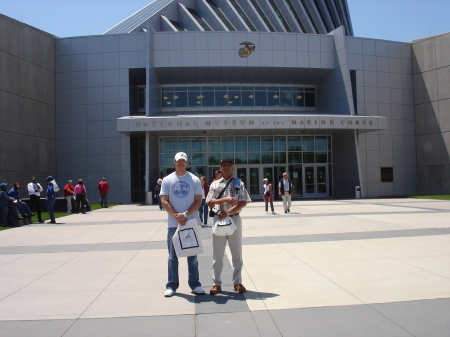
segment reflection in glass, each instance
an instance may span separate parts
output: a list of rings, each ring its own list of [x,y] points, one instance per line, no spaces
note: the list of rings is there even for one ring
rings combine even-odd
[[[288,150],[291,151],[302,151],[301,142],[301,137],[289,137],[288,140]]]
[[[286,162],[286,152],[275,152],[274,155],[274,163],[279,164],[285,164]]]
[[[261,140],[261,151],[273,151],[273,138],[271,137],[262,137]]]
[[[242,106],[254,106],[255,104],[255,98],[253,88],[242,88]]]
[[[195,153],[202,152],[206,152],[206,138],[195,138],[193,139],[192,140],[192,152]]]
[[[260,151],[260,138],[258,137],[249,137],[248,140],[248,151]]]
[[[206,154],[204,153],[195,153],[193,152],[191,156],[190,164],[193,165],[206,165]]]
[[[247,164],[247,153],[235,153],[235,164]]]
[[[316,163],[327,163],[327,152],[316,152]]]
[[[234,141],[232,137],[228,137],[230,138],[223,138],[221,139],[222,145],[222,149],[220,150],[224,153],[232,153],[234,152]],[[223,155],[227,156],[225,154]]]
[[[235,151],[238,152],[246,152],[247,150],[247,139],[243,137],[242,138],[236,137],[235,140]]]
[[[274,140],[274,151],[286,151],[286,138],[284,137],[275,137]]]
[[[316,136],[315,141],[315,151],[327,151],[327,137],[325,136]]]
[[[273,153],[271,152],[262,152],[261,155],[261,163],[264,164],[273,164]]]
[[[302,163],[302,153],[300,152],[289,152],[288,157],[288,159],[289,163]]]
[[[220,138],[209,138],[208,143],[208,152],[219,152],[221,151],[220,142]]]
[[[221,161],[220,154],[221,153],[209,153],[208,158],[208,164],[211,165],[220,165],[220,159]]]
[[[260,164],[260,152],[256,152],[258,153],[248,153],[248,164]]]
[[[303,163],[314,163],[315,158],[314,153],[315,152],[303,152]]]
[[[314,137],[303,137],[302,140],[302,151],[314,151]]]

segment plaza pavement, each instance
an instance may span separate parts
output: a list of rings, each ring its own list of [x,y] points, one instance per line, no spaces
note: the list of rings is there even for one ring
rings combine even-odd
[[[243,295],[232,292],[230,262],[226,261],[223,274],[224,292],[216,296],[191,294],[187,282],[186,259],[180,259],[181,286],[174,297],[163,297],[167,274],[166,213],[159,211],[157,206],[123,205],[88,213],[59,218],[57,225],[39,224],[0,231],[0,337],[49,337],[220,336],[321,336],[363,337],[368,336],[450,336],[450,201],[407,199],[356,199],[342,200],[326,199],[294,201],[289,214],[283,214],[281,201],[274,204],[278,215],[265,215],[262,202],[251,203],[243,211],[243,245],[244,263],[243,282],[249,291]],[[211,228],[201,228],[205,253],[199,256],[201,281],[207,292],[211,285]]]

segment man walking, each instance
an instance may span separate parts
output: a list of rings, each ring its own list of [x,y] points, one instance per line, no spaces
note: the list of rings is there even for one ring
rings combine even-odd
[[[197,219],[197,223],[201,223],[198,214],[198,209],[202,202],[202,196],[203,192],[200,181],[197,177],[186,170],[187,163],[188,159],[186,153],[180,152],[175,155],[174,161],[175,167],[175,172],[165,177],[162,182],[160,194],[161,202],[162,206],[168,214],[168,227],[167,244],[169,253],[168,262],[168,281],[166,285],[165,297],[171,297],[176,291],[179,286],[178,263],[178,259],[173,245],[172,238],[179,224],[184,226],[189,219]],[[204,294],[204,291],[199,280],[199,276],[197,256],[187,257],[189,277],[188,283],[194,294]]]
[[[239,213],[251,200],[243,182],[232,177],[233,169],[233,161],[230,159],[222,159],[220,170],[222,174],[222,178],[215,181],[210,185],[210,189],[207,197],[206,202],[211,209],[216,205],[220,205],[220,213],[214,216],[214,221],[228,217],[232,218],[237,228],[233,234],[228,236],[220,236],[212,235],[213,255],[213,286],[210,291],[211,296],[223,291],[221,287],[222,283],[221,275],[223,267],[223,261],[226,243],[228,241],[232,257],[233,271],[233,283],[235,292],[244,293],[246,290],[242,283],[242,269],[243,265],[242,250],[242,221]]]
[[[283,201],[284,212],[286,213],[290,212],[291,202],[291,197],[293,193],[293,188],[292,181],[290,180],[287,172],[283,173],[283,178],[280,180],[279,185],[279,195],[282,197]]]
[[[101,207],[108,208],[107,203],[107,197],[109,188],[109,184],[106,182],[106,178],[104,176],[101,181],[98,184],[98,188],[100,192],[100,203]]]
[[[31,182],[27,185],[27,189],[29,193],[30,203],[30,209],[31,211],[36,210],[36,212],[38,216],[38,220],[39,224],[44,222],[41,215],[40,193],[44,191],[42,187],[37,181],[35,177],[31,177]]]

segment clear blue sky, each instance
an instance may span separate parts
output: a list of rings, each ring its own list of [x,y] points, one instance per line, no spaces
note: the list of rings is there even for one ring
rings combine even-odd
[[[95,35],[101,34],[140,9],[153,0],[33,0],[0,0],[0,13],[60,37]],[[408,41],[442,33],[450,32],[450,0],[347,0],[355,36],[397,41]]]

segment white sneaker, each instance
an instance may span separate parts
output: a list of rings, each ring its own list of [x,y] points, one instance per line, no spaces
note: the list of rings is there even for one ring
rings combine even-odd
[[[266,211],[265,214],[268,214],[268,211]]]
[[[168,287],[165,291],[164,296],[166,297],[170,297],[174,295],[175,291],[169,288]]]
[[[197,287],[192,290],[192,293],[199,294],[205,294],[205,293],[204,289],[200,286]]]

